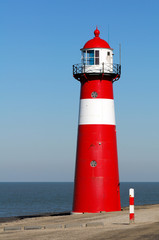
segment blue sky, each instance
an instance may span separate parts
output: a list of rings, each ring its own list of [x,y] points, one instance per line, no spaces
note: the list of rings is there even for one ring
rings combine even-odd
[[[158,125],[159,119],[159,97],[158,93],[159,85],[158,68],[159,44],[159,18],[158,13],[159,1],[111,1],[103,0],[99,1],[89,0],[82,1],[30,0],[0,0],[0,82],[0,117],[0,181],[73,181],[74,174],[78,118],[80,85],[72,76],[72,65],[80,62],[80,50],[86,42],[93,37],[93,33],[97,24],[101,33],[100,37],[108,41],[108,27],[109,29],[109,44],[114,50],[114,61],[118,63],[118,56],[119,42],[122,47],[122,75],[120,80],[114,84],[114,90],[117,130],[118,150],[120,177],[120,181],[159,181],[159,129]]]

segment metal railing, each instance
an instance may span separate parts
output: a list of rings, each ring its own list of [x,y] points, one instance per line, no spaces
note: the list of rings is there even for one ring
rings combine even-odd
[[[81,64],[74,64],[73,67],[73,75],[82,74],[87,73],[94,74],[98,73],[97,74],[101,73],[102,75],[102,73],[107,74],[118,74],[120,77],[121,71],[121,65],[119,64],[109,64],[103,63],[99,65],[87,65],[83,64],[79,63]]]

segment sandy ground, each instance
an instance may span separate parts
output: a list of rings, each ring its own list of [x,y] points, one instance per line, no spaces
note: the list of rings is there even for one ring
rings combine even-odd
[[[146,206],[139,206],[135,208],[135,224],[129,224],[129,214],[128,209],[124,209],[123,211],[119,212],[106,213],[94,214],[72,215],[66,216],[53,216],[41,217],[18,220],[12,222],[0,223],[0,239],[7,240],[63,240],[77,240],[75,239],[89,240],[96,239],[94,240],[114,239],[112,240],[124,239],[128,239],[132,240],[137,239],[142,239],[146,240],[148,239],[159,240],[159,205],[150,205]]]

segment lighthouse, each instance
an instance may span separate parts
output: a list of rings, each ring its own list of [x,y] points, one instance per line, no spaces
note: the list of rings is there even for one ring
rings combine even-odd
[[[77,143],[74,189],[73,213],[92,213],[117,211],[121,211],[120,200],[120,189],[118,163],[115,119],[113,89],[113,83],[120,78],[121,70],[121,64],[113,64],[113,50],[106,41],[100,38],[100,32],[97,27],[94,33],[94,38],[88,41],[81,50],[81,63],[73,65],[73,75],[81,84],[79,119]]]

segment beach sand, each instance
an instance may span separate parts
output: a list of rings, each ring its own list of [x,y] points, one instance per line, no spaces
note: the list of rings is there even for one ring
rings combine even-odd
[[[135,206],[135,223],[129,225],[129,213],[128,208],[124,208],[122,212],[116,212],[93,214],[72,215],[60,216],[44,216],[40,217],[26,218],[19,220],[4,222],[0,223],[0,239],[7,240],[74,240],[79,239],[86,240],[97,240],[112,239],[116,240],[121,239],[128,239],[132,240],[137,239],[142,239],[146,240],[148,239],[159,240],[159,204],[155,205]]]

